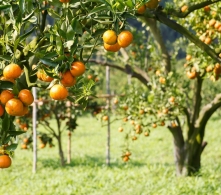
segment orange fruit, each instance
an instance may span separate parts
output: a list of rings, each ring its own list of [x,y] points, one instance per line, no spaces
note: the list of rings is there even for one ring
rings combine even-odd
[[[43,147],[44,149],[46,145],[43,143],[41,144],[40,144],[39,148],[43,149]]]
[[[145,137],[146,136],[149,136],[149,132],[144,132]]]
[[[7,168],[11,166],[11,158],[7,155],[0,155],[0,168]]]
[[[106,30],[108,31],[105,31],[102,38],[103,38],[104,43],[105,43],[109,45],[114,45],[117,41],[117,35],[115,31],[111,30]]]
[[[186,5],[185,5],[181,7],[181,12],[186,12],[188,10],[188,6]]]
[[[34,99],[33,95],[31,91],[27,89],[23,89],[19,92],[18,97],[22,102],[24,105],[31,105],[33,103]]]
[[[133,35],[130,31],[124,30],[126,31],[122,31],[118,36],[117,41],[120,46],[124,48],[128,46],[132,43],[133,39]]]
[[[58,0],[62,3],[67,3],[71,0]]]
[[[93,77],[93,75],[88,75],[87,77],[90,81]]]
[[[119,51],[121,47],[118,43],[118,42],[112,45],[109,45],[105,43],[104,44],[104,49],[108,51],[115,52]]]
[[[206,12],[210,11],[210,7],[208,5],[204,7],[204,11]]]
[[[186,57],[186,60],[189,61],[193,58],[192,57],[189,53]]]
[[[24,143],[28,143],[29,142],[28,138],[24,138],[23,141]]]
[[[23,116],[27,114],[28,114],[29,110],[28,111],[28,106],[25,106],[24,104],[23,110],[21,114],[21,115],[18,116]]]
[[[4,108],[0,103],[0,117],[3,116],[4,112]]]
[[[7,101],[15,97],[14,96],[14,95],[11,90],[3,90],[1,93],[1,102],[4,106],[7,102]]]
[[[73,76],[69,70],[65,72],[64,72],[61,77],[61,80],[60,81],[62,85],[66,87],[70,87],[76,84],[76,78],[74,77]]]
[[[0,79],[0,80],[5,81],[9,81],[13,83],[15,83],[15,80],[11,78],[5,78],[3,75]]]
[[[153,128],[156,128],[157,126],[156,122],[155,124],[154,122],[152,125]]]
[[[123,132],[123,127],[119,127],[118,130],[119,132]]]
[[[27,149],[27,145],[26,144],[22,144],[21,147],[21,149]]]
[[[172,96],[167,100],[171,103],[174,103],[175,102],[175,98],[176,97]]]
[[[196,78],[197,74],[196,71],[189,71],[186,73],[188,78],[191,79],[192,79]]]
[[[146,8],[145,3],[144,5],[138,6],[137,7],[137,11],[135,11],[139,14],[144,14],[146,10]]]
[[[37,73],[37,77],[40,81],[41,80],[45,82],[51,82],[54,78],[51,77],[46,74],[45,71],[40,69],[40,71],[39,69]]]
[[[5,106],[5,109],[8,114],[14,116],[21,116],[23,112],[24,108],[23,104],[19,99],[13,98],[9,100],[8,100]]]
[[[158,5],[159,4],[159,0],[151,0],[145,4],[147,8],[151,9],[155,9]]]
[[[80,76],[84,73],[86,69],[84,63],[80,61],[76,61],[72,63],[71,66],[70,70],[71,74],[75,77]]]
[[[165,84],[166,83],[166,79],[164,77],[160,77],[159,80],[159,81],[161,84]]]
[[[3,75],[5,78],[14,79],[18,78],[21,74],[22,72],[22,70],[19,65],[13,63],[8,65],[3,69]]]
[[[216,20],[215,19],[211,19],[209,22],[209,26],[214,26],[216,22]]]
[[[103,122],[104,121],[107,121],[108,119],[108,115],[107,117],[106,115],[102,117]]]
[[[123,161],[126,162],[129,160],[129,156],[125,155],[124,157],[123,155]]]
[[[64,100],[68,95],[68,90],[64,86],[59,84],[55,84],[50,90],[50,97],[55,100]]]
[[[205,44],[210,44],[212,41],[213,40],[209,37],[206,37],[204,41]]]

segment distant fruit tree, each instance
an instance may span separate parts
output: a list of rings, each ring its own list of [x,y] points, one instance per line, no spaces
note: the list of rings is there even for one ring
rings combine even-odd
[[[169,55],[160,38],[157,28],[157,21],[164,24],[180,33],[193,43],[192,48],[194,52],[191,59],[187,64],[187,72],[190,78],[196,78],[196,95],[193,107],[194,111],[192,115],[187,108],[181,107],[176,97],[174,103],[169,102],[169,109],[174,105],[178,106],[178,110],[186,115],[189,127],[188,136],[188,141],[184,143],[181,125],[180,127],[178,117],[174,118],[178,125],[174,128],[169,128],[174,136],[174,141],[177,151],[176,156],[179,169],[181,173],[184,167],[188,167],[188,173],[200,169],[200,157],[204,146],[203,139],[206,123],[211,115],[220,105],[219,96],[212,100],[210,105],[202,109],[203,116],[200,112],[201,98],[200,93],[205,74],[204,68],[200,65],[210,61],[212,72],[210,76],[214,76],[214,80],[218,79],[219,69],[220,58],[218,48],[208,45],[219,41],[219,27],[215,25],[219,18],[218,0],[210,1],[190,1],[189,5],[175,0],[173,5],[159,6],[158,0],[129,0],[125,1],[117,0],[62,0],[58,1],[7,0],[0,3],[0,52],[1,78],[0,82],[1,96],[1,124],[0,137],[1,157],[7,157],[11,155],[16,147],[15,137],[24,132],[15,130],[14,117],[26,115],[28,108],[33,101],[31,91],[32,87],[37,87],[43,90],[47,89],[51,98],[56,101],[62,101],[67,98],[73,102],[84,99],[90,95],[90,84],[84,83],[81,78],[85,71],[90,68],[88,62],[97,52],[106,50],[114,53],[127,50],[137,33],[129,30],[128,18],[139,19],[149,26],[153,33],[160,49],[158,55],[161,59],[165,74],[163,79],[162,70],[159,74],[161,84],[166,84],[171,71]],[[205,7],[212,4],[217,4],[211,11]],[[140,76],[140,80],[147,86],[147,79]],[[212,17],[216,21],[212,24],[208,22]],[[148,87],[153,88],[154,83],[148,82]],[[154,97],[149,97],[152,102],[156,101]],[[195,14],[204,17],[191,17]],[[175,91],[175,86],[169,86]],[[201,63],[198,59],[205,60]],[[23,99],[24,95],[28,98]],[[6,167],[3,163],[2,168]]]

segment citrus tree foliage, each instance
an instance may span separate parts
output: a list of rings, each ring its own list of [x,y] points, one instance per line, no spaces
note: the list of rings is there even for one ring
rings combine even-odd
[[[110,29],[114,29],[119,34],[126,26],[126,18],[134,16],[136,1],[118,2],[101,0],[95,1],[53,1],[37,1],[25,0],[9,1],[1,1],[0,9],[1,13],[0,20],[1,20],[0,31],[0,47],[1,71],[9,64],[13,63],[19,65],[23,71],[22,75],[13,83],[6,81],[1,81],[1,89],[8,89],[13,90],[13,93],[16,97],[21,89],[30,89],[33,87],[47,88],[49,89],[61,80],[61,74],[70,69],[71,65],[74,61],[82,61],[88,70],[87,62],[92,54],[96,50],[96,46],[102,43],[102,35],[105,30]],[[13,121],[14,117],[6,113],[2,116],[1,143],[3,153],[7,153],[16,147],[16,144],[13,145],[15,136],[21,133],[21,131],[15,131]],[[69,96],[69,99],[73,101],[80,100],[84,97],[90,95],[90,89],[92,85],[83,83],[77,77],[77,84],[71,90],[79,93],[74,96]],[[38,82],[36,74],[40,68],[48,77],[52,77],[53,81],[46,83]]]
[[[132,125],[128,132],[126,137],[132,140],[136,140],[140,134],[148,135],[155,128],[159,126],[165,126],[171,131],[174,141],[175,161],[178,175],[183,174],[190,174],[200,169],[200,157],[207,143],[204,138],[207,123],[211,116],[221,105],[219,90],[218,90],[220,74],[220,26],[219,1],[174,1],[174,3],[160,3],[161,6],[153,10],[146,9],[144,13],[136,15],[143,24],[144,28],[143,32],[138,32],[135,28],[136,36],[132,45],[127,49],[119,51],[122,55],[114,53],[106,53],[106,59],[93,59],[90,61],[115,68],[128,74],[130,77],[138,79],[143,85],[133,82],[126,90],[126,94],[119,97],[118,109],[117,112],[121,115],[119,118],[125,121],[130,121]],[[169,40],[161,39],[166,37],[163,30],[161,33],[158,25],[162,23],[181,34],[181,37],[174,42],[167,45]],[[186,58],[179,61],[178,55],[181,49],[185,52]]]

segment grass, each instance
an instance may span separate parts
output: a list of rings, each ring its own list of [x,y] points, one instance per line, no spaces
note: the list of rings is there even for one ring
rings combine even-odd
[[[193,195],[210,195],[221,194],[221,188],[220,184],[221,176],[221,153],[220,140],[221,132],[219,128],[220,122],[217,120],[213,120],[208,124],[205,138],[209,143],[204,152],[202,158],[202,168],[200,176],[183,178],[184,177],[176,178],[173,157],[173,148],[172,137],[166,128],[160,128],[152,131],[150,137],[140,136],[137,141],[130,141],[129,147],[132,153],[131,160],[127,163],[122,162],[121,157],[125,142],[125,131],[129,131],[129,127],[121,122],[116,122],[111,125],[111,167],[105,166],[106,142],[106,136],[107,132],[106,127],[101,125],[96,119],[89,116],[85,117],[79,118],[77,130],[73,133],[72,140],[72,160],[71,164],[61,168],[59,164],[58,153],[57,147],[51,148],[48,147],[38,151],[38,169],[36,174],[32,174],[32,151],[17,149],[14,157],[12,166],[8,169],[0,170],[0,195],[66,195],[70,194],[77,195]],[[64,150],[66,153],[66,144],[67,136],[65,135],[63,141]],[[120,133],[117,130],[122,124],[124,128],[124,132]]]

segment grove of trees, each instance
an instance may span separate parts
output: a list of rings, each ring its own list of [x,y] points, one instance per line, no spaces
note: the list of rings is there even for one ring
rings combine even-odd
[[[65,0],[55,1],[7,0],[0,3],[0,39],[1,79],[0,83],[1,95],[1,103],[0,156],[8,159],[7,164],[0,165],[1,169],[10,166],[10,158],[17,146],[14,138],[24,132],[16,130],[14,122],[15,116],[24,116],[33,101],[30,91],[33,87],[37,87],[41,90],[47,90],[52,100],[50,101],[62,101],[67,98],[71,102],[80,104],[84,108],[93,92],[94,81],[85,79],[85,72],[90,71],[90,65],[108,66],[126,73],[132,78],[136,78],[137,82],[133,82],[124,90],[125,95],[119,98],[118,114],[134,122],[134,134],[140,135],[143,131],[150,133],[153,128],[166,125],[172,134],[174,142],[174,153],[177,175],[190,175],[199,171],[201,164],[201,155],[207,143],[204,139],[206,124],[221,105],[221,95],[218,90],[218,83],[221,72],[221,54],[220,41],[221,23],[219,6],[221,5],[219,0],[176,1],[140,0],[130,0],[126,1],[116,0]],[[170,43],[165,34],[169,28],[179,33],[181,37]],[[142,24],[143,30],[132,27],[131,20]],[[180,63],[179,55],[181,51],[186,54],[186,60]],[[59,134],[54,133],[59,143]],[[24,99],[22,93],[25,89]]]

